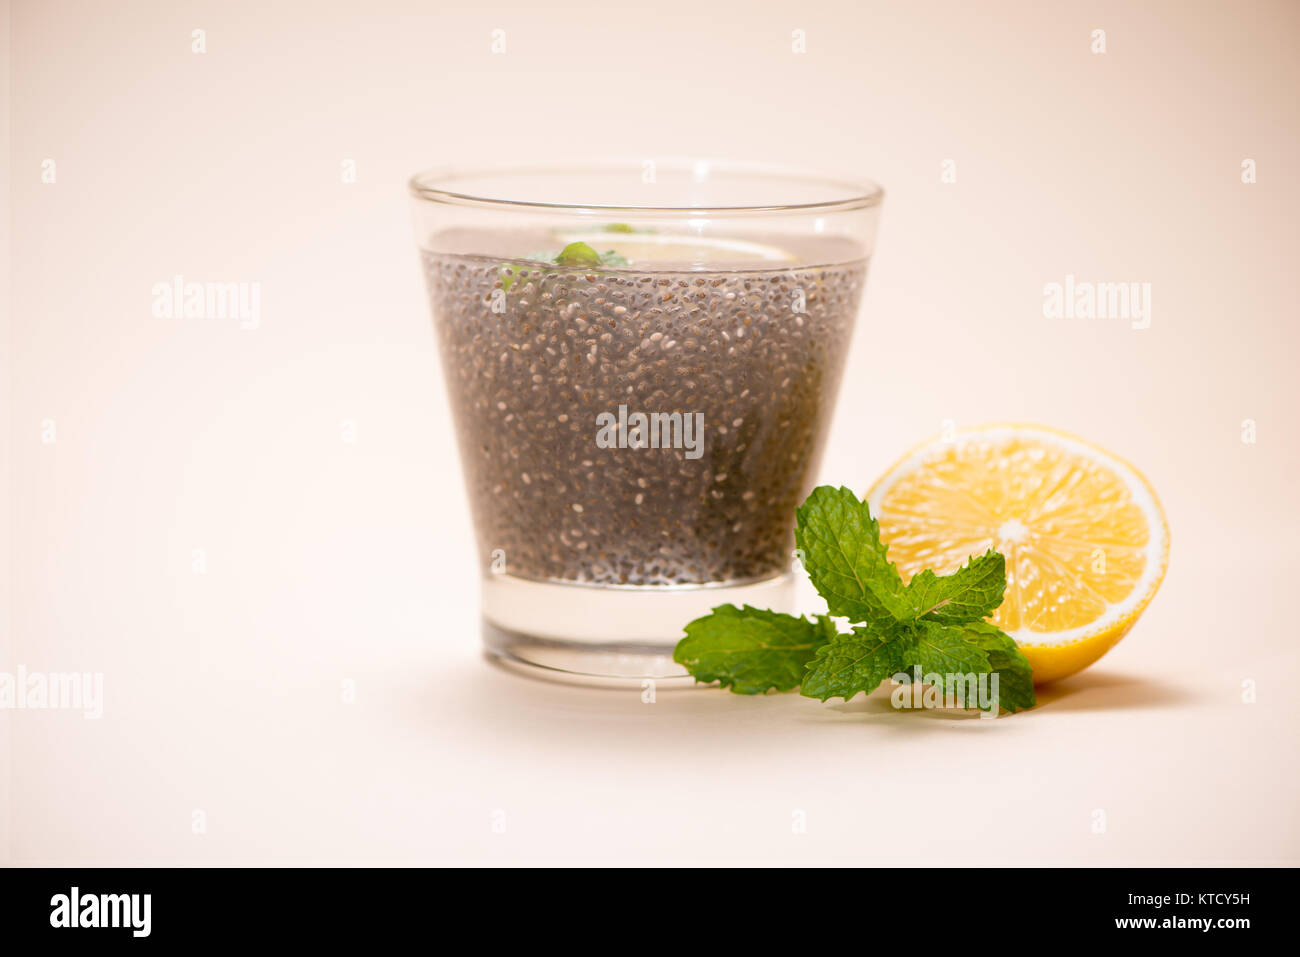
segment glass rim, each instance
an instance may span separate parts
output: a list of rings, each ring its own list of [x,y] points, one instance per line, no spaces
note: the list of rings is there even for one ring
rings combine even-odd
[[[707,174],[714,173],[763,176],[842,190],[843,197],[805,203],[695,206],[556,202],[523,200],[483,195],[445,187],[456,180],[474,176],[502,176],[526,174],[574,174],[623,171],[640,167],[645,161],[615,158],[589,161],[445,167],[434,167],[414,174],[408,181],[408,191],[413,198],[435,204],[479,208],[603,214],[622,213],[645,217],[658,215],[708,217],[796,214],[805,215],[850,212],[880,206],[885,189],[873,181],[848,179],[805,168],[714,159],[674,157],[654,160],[657,169],[686,171],[699,178],[701,169]]]

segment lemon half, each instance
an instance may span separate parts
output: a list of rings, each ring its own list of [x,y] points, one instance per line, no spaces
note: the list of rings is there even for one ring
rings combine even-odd
[[[1068,676],[1095,662],[1128,632],[1160,586],[1168,564],[1169,534],[1164,512],[1149,483],[1127,462],[1077,437],[1036,425],[991,425],[957,432],[915,448],[876,482],[866,497],[893,559],[905,579],[926,567],[949,573],[990,547],[1002,552],[1007,561],[1007,585],[1003,603],[990,620],[1014,638],[1031,663],[1036,684]]]

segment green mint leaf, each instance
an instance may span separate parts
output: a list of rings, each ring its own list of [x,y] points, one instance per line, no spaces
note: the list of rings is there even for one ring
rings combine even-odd
[[[612,223],[604,226],[602,231],[614,233],[631,234],[638,232],[637,228],[625,223]]]
[[[969,707],[987,707],[976,689],[964,680],[965,676],[998,676],[998,706],[1012,712],[1035,706],[1031,667],[1012,639],[988,622],[971,622],[953,625],[922,621],[914,623],[899,622],[892,626],[893,635],[883,636],[858,626],[849,634],[839,634],[819,649],[809,663],[800,693],[823,701],[838,696],[847,701],[860,692],[869,694],[887,679],[903,673],[913,680],[933,675],[941,677],[946,690],[949,676],[959,678],[954,686],[970,690]]]
[[[810,662],[802,683],[801,694],[824,701],[833,697],[842,697],[846,702],[860,692],[870,694],[882,681],[908,669],[914,656],[913,642],[897,624],[898,633],[890,642],[864,627],[856,627],[850,634],[838,634],[828,643],[820,647]]]
[[[920,666],[923,673],[954,674],[986,674],[992,671],[988,658],[988,652],[979,644],[968,638],[964,625],[955,625],[919,620],[913,624],[915,639],[915,659],[911,664]]]
[[[913,576],[903,593],[912,611],[912,616],[938,622],[957,623],[982,620],[992,614],[1003,600],[1006,581],[1004,556],[991,549],[984,554],[972,559],[959,570],[949,575],[937,576],[932,570],[926,569]]]
[[[568,266],[591,265],[601,265],[601,255],[587,243],[579,241],[566,245],[555,258],[554,262],[558,265]]]
[[[969,622],[952,625],[921,620],[917,624],[917,662],[924,674],[957,675],[998,674],[998,695],[1000,707],[1012,712],[1032,707],[1036,704],[1030,664],[1011,637],[987,622]]]
[[[837,633],[834,623],[825,615],[813,620],[746,606],[739,608],[729,604],[716,607],[709,615],[696,619],[685,626],[686,635],[675,647],[673,658],[701,682],[718,682],[738,694],[758,694],[770,690],[787,691],[799,686],[807,661]]]
[[[993,672],[999,675],[999,702],[1001,707],[1011,712],[1031,708],[1036,705],[1031,665],[1012,638],[993,625],[985,622],[970,622],[961,626],[968,641],[984,649],[988,654],[988,660]]]
[[[795,541],[802,554],[802,562],[819,594],[826,600],[830,613],[870,626],[884,627],[895,620],[911,617],[898,570],[887,559],[887,548],[880,540],[878,523],[871,517],[869,509],[848,488],[817,487],[796,511]]]
[[[535,251],[528,253],[524,258],[531,261],[551,265],[578,267],[598,265],[615,266],[628,266],[630,261],[612,249],[600,254],[585,242],[574,242],[566,246],[558,253]],[[498,274],[502,283],[503,290],[507,293],[523,271],[530,273],[541,271],[526,264],[522,265],[503,263],[498,268]]]

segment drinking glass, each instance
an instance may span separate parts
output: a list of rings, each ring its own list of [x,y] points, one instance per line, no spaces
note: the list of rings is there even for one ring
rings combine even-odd
[[[552,676],[618,682],[683,676],[671,655],[686,623],[725,603],[790,611],[793,597],[793,511],[813,486],[861,298],[883,195],[879,186],[770,167],[687,159],[424,172],[411,178],[417,238],[476,537],[484,642],[496,657]]]

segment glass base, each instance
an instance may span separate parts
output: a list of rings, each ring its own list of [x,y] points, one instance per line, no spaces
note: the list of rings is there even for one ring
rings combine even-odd
[[[648,678],[658,681],[689,679],[686,670],[672,661],[673,648],[683,635],[683,625],[722,604],[751,605],[789,613],[794,607],[794,575],[786,573],[762,581],[732,585],[653,587],[613,587],[530,581],[499,573],[483,580],[483,633],[486,649],[506,664],[521,667],[539,676],[588,684],[635,685]]]

